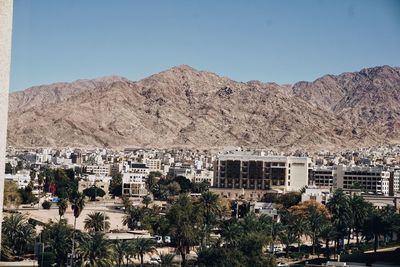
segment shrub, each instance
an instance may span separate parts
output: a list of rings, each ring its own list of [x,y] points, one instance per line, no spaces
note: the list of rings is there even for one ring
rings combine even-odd
[[[45,209],[50,209],[52,205],[52,203],[46,200],[46,202],[45,200],[42,204],[42,207]]]

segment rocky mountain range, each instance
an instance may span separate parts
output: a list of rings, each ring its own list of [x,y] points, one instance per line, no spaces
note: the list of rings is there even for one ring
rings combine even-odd
[[[400,68],[385,66],[364,69],[358,72],[345,73],[338,75],[326,75],[312,82],[299,82],[293,85],[281,85],[257,81],[239,82],[205,71],[198,71],[186,65],[181,65],[151,76],[139,81],[131,81],[125,78],[116,76],[39,86],[10,94],[9,107],[8,144],[17,147],[98,147],[121,148],[127,147],[190,148],[209,149],[227,146],[239,146],[276,149],[284,151],[305,150],[330,150],[365,147],[386,143],[400,143]]]

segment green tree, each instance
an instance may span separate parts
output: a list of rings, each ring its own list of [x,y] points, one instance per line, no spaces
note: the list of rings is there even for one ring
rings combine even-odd
[[[167,187],[168,191],[170,195],[177,195],[182,191],[181,187],[179,183],[174,181],[174,182],[169,183]]]
[[[336,232],[336,230],[334,226],[331,221],[326,221],[321,227],[321,231],[320,236],[324,241],[325,239],[325,255],[328,259],[330,256],[330,250],[329,243],[330,241],[335,239],[337,235]]]
[[[220,228],[222,240],[230,247],[236,247],[240,241],[241,236],[244,232],[244,230],[242,226],[236,218],[233,218],[229,220],[224,220],[220,222]]]
[[[105,195],[105,191],[102,189],[95,186],[91,187],[90,187],[83,190],[83,194],[89,197],[91,201],[95,201],[97,197],[104,197]]]
[[[80,265],[86,267],[109,267],[113,266],[114,252],[112,244],[106,238],[104,234],[100,232],[95,232],[95,233],[87,235],[84,241],[79,243],[77,249],[77,253],[80,258]]]
[[[142,202],[145,206],[146,210],[150,204],[151,204],[152,200],[150,196],[148,195],[147,195],[143,197]]]
[[[147,189],[152,192],[153,192],[155,188],[157,185],[158,181],[162,175],[160,172],[150,172],[147,180],[146,181]]]
[[[39,191],[39,197],[41,196],[41,192],[40,191],[42,188],[42,186],[45,180],[45,176],[43,172],[40,172],[38,175],[38,181],[39,189],[38,187]]]
[[[239,249],[235,247],[233,248],[222,246],[218,244],[212,246],[209,248],[202,248],[198,254],[198,259],[197,263],[199,267],[239,267],[246,266],[245,256],[243,254]]]
[[[361,233],[364,223],[364,222],[367,217],[367,216],[373,208],[371,204],[367,202],[360,196],[355,195],[350,198],[350,204],[349,202],[351,213],[351,227],[349,227],[348,236],[348,244],[350,240],[350,235],[352,230],[355,232],[356,236],[357,244],[359,244],[359,234]]]
[[[291,207],[289,211],[303,217],[306,223],[306,234],[311,238],[312,242],[312,254],[315,254],[315,248],[321,233],[322,227],[328,219],[329,213],[325,207],[325,206],[315,201],[305,201]]]
[[[30,173],[30,177],[31,181],[34,181],[36,178],[36,174],[38,173],[34,170],[31,170]]]
[[[186,266],[187,264],[186,256],[189,251],[189,247],[194,244],[198,241],[199,233],[200,228],[203,224],[201,209],[193,203],[190,197],[185,194],[181,194],[176,201],[175,201],[166,215],[169,222],[171,235],[173,236],[176,241],[177,250],[178,250],[182,258],[182,266]]]
[[[7,162],[5,165],[5,174],[12,174],[13,172],[13,168],[11,164],[12,163]]]
[[[129,229],[133,230],[139,228],[141,228],[141,223],[143,219],[145,214],[143,209],[138,207],[131,207],[127,209],[125,214],[123,218],[123,225],[127,225]]]
[[[345,194],[341,189],[337,189],[333,194],[333,196],[328,200],[327,207],[331,215],[331,220],[335,228],[336,234],[337,234],[336,238],[336,242],[337,250],[342,249],[338,246],[340,245],[340,240],[344,240],[344,236],[348,235],[347,234],[349,223],[351,220],[351,214],[349,197],[345,195]]]
[[[182,193],[183,192],[190,192],[191,188],[191,181],[185,177],[183,176],[178,176],[174,178],[173,181],[178,183],[180,187]]]
[[[52,205],[52,202],[45,200],[42,204],[43,209],[50,209]]]
[[[122,174],[120,173],[117,174],[112,176],[112,178],[110,182],[109,192],[113,195],[116,196],[121,196],[122,194]]]
[[[274,220],[271,216],[262,214],[259,218],[259,220],[263,229],[263,232],[268,235],[269,235],[271,241],[270,245],[272,250],[272,253],[275,254],[275,245],[278,241],[281,236],[282,236],[283,232],[284,229],[282,224]]]
[[[297,205],[301,200],[301,194],[298,192],[288,192],[290,193],[283,194],[278,197],[276,201],[277,201],[277,203],[282,205],[283,209],[288,209],[292,206]]]
[[[385,237],[386,241],[387,237],[391,240],[393,240],[393,234],[395,231],[395,219],[397,212],[396,207],[388,205],[379,210],[379,213],[382,218],[384,224],[382,225],[383,227],[383,234]]]
[[[24,255],[27,250],[28,246],[34,242],[35,234],[34,226],[28,222],[27,217],[23,215],[19,214],[12,214],[3,218],[5,219],[2,224],[2,240],[4,245],[10,249],[11,254],[16,256],[20,256]]]
[[[135,248],[136,253],[139,255],[140,259],[140,266],[142,267],[144,262],[144,255],[156,251],[155,245],[153,240],[149,239],[141,238],[136,239],[132,240],[132,246],[136,247]]]
[[[22,201],[21,196],[19,193],[18,188],[16,183],[12,181],[4,181],[4,206],[8,208],[12,207],[16,207],[16,208],[20,205]]]
[[[22,203],[23,204],[27,204],[34,203],[39,200],[33,195],[32,191],[32,187],[29,185],[25,187],[25,189],[22,188],[18,189],[18,191],[20,195]]]
[[[204,182],[196,183],[192,183],[191,186],[191,192],[194,193],[200,193],[202,194],[208,191],[209,189],[210,184],[208,182],[202,181]]]
[[[102,212],[93,212],[89,214],[88,214],[84,221],[84,228],[90,232],[103,232],[108,231],[110,227],[109,216]]]
[[[85,206],[85,198],[83,194],[81,193],[76,193],[74,197],[70,202],[73,210],[74,216],[74,230],[72,240],[72,253],[71,264],[73,267],[73,258],[75,254],[75,241],[76,221],[78,217],[79,217]]]
[[[121,267],[121,263],[122,264],[124,259],[127,255],[128,247],[127,241],[117,239],[117,240],[114,241],[113,246],[113,250],[116,258],[115,261],[118,267]]]
[[[301,236],[304,232],[305,228],[304,223],[304,219],[300,216],[296,214],[292,213],[288,211],[285,211],[281,213],[281,221],[283,225],[283,230],[280,237],[281,242],[285,245],[286,257],[288,257],[289,251],[289,247],[292,243],[299,242],[300,242],[300,238]]]
[[[129,197],[125,196],[122,197],[122,202],[126,212],[130,207],[132,207],[133,202],[131,201]]]
[[[59,199],[61,200],[57,203],[58,205],[58,210],[60,218],[61,221],[62,215],[63,217],[68,207],[68,203],[67,199]]]
[[[55,258],[55,262],[57,263],[57,266],[66,266],[68,258],[68,254],[72,248],[72,243],[73,229],[67,224],[66,220],[61,220],[57,222],[52,222],[45,224],[43,229],[41,233],[43,242],[46,244],[46,250],[49,250],[50,255],[54,255],[51,259]],[[48,257],[49,255],[45,253],[44,256]]]
[[[376,252],[378,248],[379,244],[379,237],[385,233],[387,225],[385,223],[379,211],[375,209],[369,215],[365,221],[364,224],[363,233],[365,237],[367,240],[374,239],[374,252]]]

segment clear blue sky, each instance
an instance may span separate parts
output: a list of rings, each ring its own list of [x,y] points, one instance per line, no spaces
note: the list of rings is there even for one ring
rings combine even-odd
[[[400,1],[372,1],[368,0],[350,1],[244,1],[203,0],[199,1],[183,0],[179,1],[92,0],[14,0],[14,15],[11,92],[36,85],[109,75],[121,75],[133,80],[137,80],[179,64],[188,64],[197,69],[206,70],[241,81],[255,80],[272,81],[279,83],[292,83],[302,80],[313,80],[325,74],[337,74],[347,71],[356,71],[362,68],[379,65],[400,66]]]

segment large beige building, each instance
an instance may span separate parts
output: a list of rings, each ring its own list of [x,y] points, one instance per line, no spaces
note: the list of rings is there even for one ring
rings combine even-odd
[[[358,188],[365,192],[376,193],[385,195],[389,195],[390,191],[390,182],[391,174],[389,171],[385,171],[382,167],[370,167],[352,166],[337,165],[329,167],[318,167],[313,170],[312,179],[312,184],[313,184],[321,188],[330,188],[334,189],[339,188],[347,190]]]
[[[265,190],[276,189],[284,192],[289,191],[294,191],[299,190],[308,184],[309,169],[311,168],[311,159],[306,157],[267,156],[260,153],[236,151],[222,154],[217,157],[214,168],[214,186],[218,188],[240,189]]]

